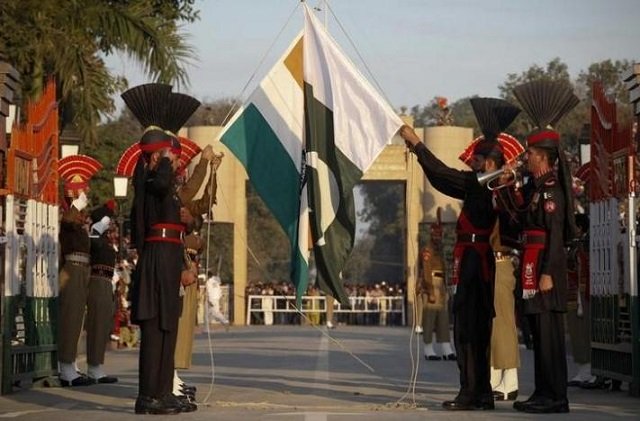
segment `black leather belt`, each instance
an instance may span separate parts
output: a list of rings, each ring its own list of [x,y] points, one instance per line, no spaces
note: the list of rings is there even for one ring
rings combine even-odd
[[[147,235],[147,239],[153,238],[164,239],[183,239],[183,231],[176,230],[165,228],[160,229],[150,229]]]
[[[107,265],[92,265],[91,269],[90,276],[95,277],[109,278],[109,279],[113,278],[114,271],[114,267],[111,267]]]
[[[487,243],[489,240],[489,235],[484,234],[466,233],[462,233],[457,235],[457,240],[458,242],[467,243]]]

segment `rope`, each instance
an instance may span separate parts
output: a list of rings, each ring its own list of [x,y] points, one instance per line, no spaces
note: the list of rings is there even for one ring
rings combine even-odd
[[[419,341],[416,341],[416,355],[413,351],[413,341],[417,335],[415,331],[417,316],[417,308],[414,304],[412,313],[412,323],[409,344],[409,348],[411,363],[411,373],[408,387],[405,393],[393,405],[394,407],[407,406],[403,402],[407,396],[411,396],[410,408],[416,407],[415,392],[419,366]],[[308,321],[310,325],[369,371],[375,373],[374,369],[338,340],[329,334],[327,330],[313,324],[304,312],[293,303],[293,307],[302,318]],[[388,103],[390,103],[387,96],[368,66],[351,38],[326,0],[325,4],[356,52],[379,91]],[[206,405],[213,391],[215,380],[215,367],[213,346],[209,320],[208,302],[205,313],[205,319],[207,326],[207,335],[210,354],[211,370],[211,380],[208,392],[202,403]],[[239,98],[244,97],[245,91],[253,80],[267,56],[286,27],[299,6],[305,0],[301,0],[296,6],[260,61],[258,65],[242,89]],[[260,271],[268,275],[266,268],[261,263],[249,245],[246,237],[242,235],[240,239],[244,244],[249,254],[255,262]],[[209,221],[207,231],[207,255],[205,261],[205,274],[209,269],[209,256],[211,233],[211,221]],[[223,189],[217,189],[227,210],[231,210],[226,199]],[[231,107],[223,120],[222,127],[226,124],[229,118],[237,107]],[[234,293],[234,298],[245,299],[244,295]],[[211,210],[213,197],[211,195],[209,207]],[[416,302],[416,292],[414,287],[414,303]],[[386,383],[390,384],[387,379],[380,378]],[[415,250],[409,252],[415,257]],[[214,178],[211,173],[211,186]]]
[[[352,47],[355,51],[358,57],[361,61],[367,72],[372,79],[376,87],[388,104],[391,104],[390,100],[370,69],[360,52],[353,41],[351,37],[347,32],[341,22],[336,15],[330,5],[328,1],[325,1],[326,6],[330,11],[336,22],[346,37]]]
[[[282,27],[266,51],[253,72],[243,87],[235,102],[232,107],[230,107],[221,124],[223,128],[227,123],[232,114],[237,110],[237,105],[242,103],[241,99],[244,97],[246,90],[251,83],[255,77],[258,71],[263,64],[269,54],[291,20],[294,14],[297,10],[300,4],[301,3],[297,3],[295,7],[290,14]]]

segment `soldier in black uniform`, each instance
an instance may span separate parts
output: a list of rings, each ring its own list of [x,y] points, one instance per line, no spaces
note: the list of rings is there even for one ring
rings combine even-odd
[[[497,137],[513,120],[520,111],[506,101],[490,98],[473,98],[472,105],[485,137],[471,146],[461,158],[472,167],[473,171],[462,171],[448,167],[430,152],[410,127],[404,125],[399,132],[415,154],[428,179],[437,190],[451,197],[463,200],[462,210],[457,222],[457,239],[454,251],[454,270],[452,282],[456,289],[453,303],[454,321],[454,339],[460,376],[460,390],[456,398],[442,403],[445,409],[456,410],[493,409],[494,403],[489,374],[489,350],[493,313],[493,289],[495,262],[489,239],[496,221],[491,192],[477,180],[477,172],[500,168],[503,156]]]
[[[139,414],[167,414],[194,411],[197,407],[193,404],[179,400],[172,393],[174,369],[174,358],[178,321],[181,309],[180,285],[181,279],[196,276],[185,268],[183,239],[184,227],[180,220],[180,202],[176,194],[175,171],[179,164],[180,144],[175,133],[199,106],[199,102],[185,95],[171,93],[171,86],[159,84],[147,84],[130,89],[122,95],[127,106],[146,129],[140,141],[141,155],[134,170],[133,183],[135,196],[131,215],[132,227],[132,241],[139,253],[134,282],[132,301],[132,318],[141,328],[141,341],[139,363],[139,390],[134,411]]]
[[[522,258],[520,279],[525,312],[528,316],[533,335],[535,370],[535,391],[528,400],[514,402],[514,408],[520,411],[535,413],[560,413],[569,412],[567,396],[567,369],[565,345],[564,317],[567,307],[567,256],[564,247],[576,236],[570,174],[560,143],[560,134],[550,128],[579,102],[567,85],[557,82],[537,81],[517,86],[514,91],[516,97],[537,128],[527,137],[527,164],[533,180],[533,185],[523,218],[523,238],[524,252]]]

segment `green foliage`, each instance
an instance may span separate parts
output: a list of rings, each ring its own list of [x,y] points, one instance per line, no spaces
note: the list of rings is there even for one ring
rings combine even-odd
[[[423,106],[416,105],[411,108],[411,115],[414,119],[414,127],[427,127],[437,125],[438,117],[441,111],[438,105],[438,97],[434,97],[427,105]],[[475,119],[472,108],[469,101],[470,97],[458,100],[449,106],[454,125],[466,127],[471,127],[475,125]]]
[[[248,284],[259,282],[271,282],[290,281],[290,246],[288,238],[279,224],[252,186],[247,182],[247,238],[249,254],[248,273]]]
[[[90,145],[95,145],[100,117],[114,111],[113,97],[127,86],[127,80],[113,74],[106,66],[102,56],[122,52],[140,64],[150,79],[160,82],[186,84],[188,80],[184,65],[193,57],[193,52],[176,26],[180,20],[191,21],[197,18],[197,12],[193,12],[193,0],[173,1],[132,0],[128,1],[77,0],[62,2],[54,0],[3,0],[0,4],[0,54],[20,72],[24,98],[35,98],[40,94],[47,78],[55,77],[58,87],[59,104],[62,111],[61,130],[67,124],[74,124]]]
[[[208,262],[206,259],[206,250],[200,260],[200,267],[204,274],[208,269],[214,274],[219,275],[224,283],[232,283],[233,279],[233,224],[227,223],[217,223],[213,222],[210,228],[206,223],[200,232],[201,237],[206,240],[208,233],[209,235]]]
[[[404,269],[404,236],[406,231],[405,220],[405,187],[403,183],[387,182],[376,182],[374,183],[363,183],[360,188],[364,196],[364,205],[359,215],[362,220],[370,224],[368,232],[371,237],[375,239],[372,245],[368,246],[370,261],[362,279],[346,279],[350,282],[377,282],[381,281],[394,282],[403,282],[405,278]]]
[[[132,114],[125,110],[118,119],[106,123],[98,127],[96,132],[97,136],[97,141],[95,146],[82,145],[79,153],[91,156],[103,164],[103,169],[92,178],[90,198],[92,203],[96,205],[103,203],[107,200],[114,197],[113,180],[117,164],[123,152],[130,146],[138,141],[141,132],[141,128],[139,124]],[[128,211],[129,207],[127,202],[124,215],[128,217]],[[130,198],[132,197],[131,185],[128,192]]]
[[[223,98],[215,101],[204,104],[196,111],[186,124],[186,126],[209,126],[213,125],[224,126],[229,119],[231,118],[241,103],[240,99],[228,98]]]

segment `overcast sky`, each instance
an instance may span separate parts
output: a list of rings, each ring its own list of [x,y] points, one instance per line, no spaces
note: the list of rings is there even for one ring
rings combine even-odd
[[[573,77],[592,63],[607,59],[626,59],[640,61],[640,0],[329,0],[328,26],[331,33],[369,80],[378,85],[393,107],[427,104],[434,96],[444,96],[452,100],[472,95],[497,96],[499,86],[509,73],[520,73],[533,64],[544,65],[557,56],[567,63]],[[189,68],[191,85],[181,90],[205,101],[229,96],[246,98],[303,26],[303,13],[298,0],[201,0],[196,2],[201,18],[198,22],[183,26],[198,54],[197,62]],[[113,70],[128,77],[132,86],[147,81],[136,67],[117,56],[107,59]],[[309,5],[324,8],[322,0],[308,0]],[[324,10],[318,16],[324,20]]]

